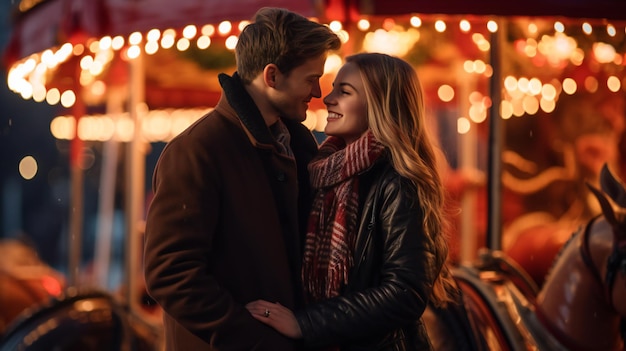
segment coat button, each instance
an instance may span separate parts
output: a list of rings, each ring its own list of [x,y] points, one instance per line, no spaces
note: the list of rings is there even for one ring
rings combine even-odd
[[[286,174],[282,172],[280,173],[278,173],[276,177],[278,181],[283,182],[286,180]]]

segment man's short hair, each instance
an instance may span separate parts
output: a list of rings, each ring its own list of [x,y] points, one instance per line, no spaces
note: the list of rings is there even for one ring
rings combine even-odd
[[[270,63],[276,64],[279,70],[286,75],[309,59],[315,58],[331,50],[339,50],[341,42],[337,35],[325,25],[310,20],[287,9],[264,7],[257,12],[252,23],[245,27],[239,37],[235,51],[236,55],[237,71],[244,84],[249,84]]]

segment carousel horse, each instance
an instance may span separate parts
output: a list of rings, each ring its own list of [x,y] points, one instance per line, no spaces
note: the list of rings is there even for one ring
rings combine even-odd
[[[109,293],[94,289],[85,289],[67,288],[64,293],[45,304],[33,307],[23,312],[18,319],[7,328],[6,333],[0,337],[0,351],[12,351],[16,350],[33,351],[48,351],[53,349],[60,351],[157,351],[159,336],[155,330],[132,314]]]
[[[0,338],[8,326],[14,320],[25,310],[37,305],[43,304],[60,294],[65,285],[63,276],[39,259],[35,250],[31,247],[16,239],[2,239],[0,243]]]
[[[63,276],[40,260],[34,249],[18,240],[7,239],[0,241],[0,351],[47,351],[51,350],[66,351],[157,351],[160,340],[159,332],[151,323],[147,323],[144,317],[130,311],[116,300],[113,295],[107,292],[94,289],[81,289],[66,286]],[[150,304],[147,312],[157,315],[154,304]],[[140,296],[142,305],[149,303],[144,296]]]
[[[459,288],[459,304],[445,309],[428,308],[424,318],[435,350],[604,350],[611,351],[624,350],[624,340],[626,336],[626,236],[626,190],[623,184],[614,177],[605,165],[601,172],[600,182],[602,191],[589,186],[602,208],[602,214],[575,231],[559,252],[540,291],[522,268],[500,251],[484,252],[474,266],[459,266],[453,273]],[[470,330],[464,335],[458,330]]]

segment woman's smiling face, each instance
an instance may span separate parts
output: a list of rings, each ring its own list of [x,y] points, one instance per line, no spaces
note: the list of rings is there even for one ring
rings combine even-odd
[[[343,138],[347,145],[356,140],[368,129],[367,114],[367,101],[365,93],[363,81],[358,67],[353,63],[345,63],[339,71],[333,83],[332,91],[323,99],[328,111],[327,124],[324,131],[327,135]]]

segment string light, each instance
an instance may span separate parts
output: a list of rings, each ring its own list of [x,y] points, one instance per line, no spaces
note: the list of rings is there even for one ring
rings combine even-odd
[[[459,26],[460,30],[464,32],[468,32],[471,30],[471,26],[470,22],[464,19],[460,21]]]

